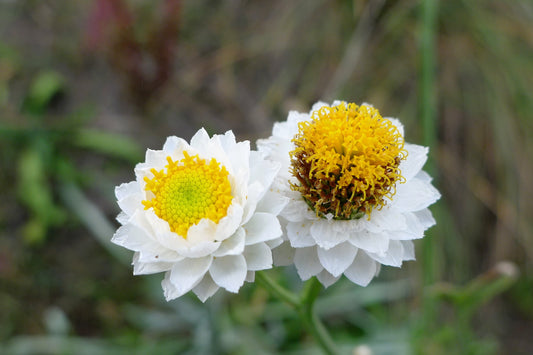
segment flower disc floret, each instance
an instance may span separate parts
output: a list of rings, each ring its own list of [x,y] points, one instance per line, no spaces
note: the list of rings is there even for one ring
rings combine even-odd
[[[298,122],[298,132],[293,140],[295,149],[290,152],[292,173],[297,179],[297,183],[291,183],[291,188],[301,193],[305,201],[320,217],[346,220],[359,218],[366,214],[370,215],[373,208],[382,208],[386,203],[386,197],[390,198],[394,195],[396,183],[404,181],[399,168],[400,162],[407,156],[402,135],[391,121],[383,118],[375,108],[365,105],[341,103],[334,107],[324,106],[313,112],[310,120]]]
[[[150,169],[153,175],[153,179],[143,178],[146,183],[145,190],[151,192],[154,197],[148,200],[141,201],[146,209],[153,208],[156,215],[169,223],[170,230],[185,238],[190,227],[204,218],[210,219],[217,224],[226,214],[232,199],[231,188],[226,168],[222,166],[213,158],[208,163],[196,155],[192,157],[184,150],[184,158],[179,161],[173,161],[171,157],[167,157],[168,163],[163,170]]]

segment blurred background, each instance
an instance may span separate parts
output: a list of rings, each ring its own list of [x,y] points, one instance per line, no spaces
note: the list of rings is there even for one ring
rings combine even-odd
[[[133,165],[143,160],[145,148],[160,149],[169,134],[188,139],[202,126],[211,134],[233,130],[240,141],[268,137],[274,122],[284,120],[291,109],[307,112],[315,101],[371,102],[385,116],[399,117],[406,127],[406,141],[431,146],[429,169],[443,197],[432,209],[438,223],[417,246],[417,262],[408,262],[400,269],[388,267],[365,289],[342,279],[322,293],[316,309],[344,353],[360,353],[369,347],[374,354],[530,354],[533,350],[533,25],[533,1],[335,0],[256,1],[102,0],[0,0],[0,335],[0,354],[320,354],[314,342],[303,330],[294,311],[254,284],[246,284],[237,296],[222,291],[203,305],[193,294],[165,303],[160,285],[163,275],[132,277],[131,254],[108,242],[118,225],[114,186],[133,179]],[[296,292],[303,286],[293,268],[270,269],[269,274]]]

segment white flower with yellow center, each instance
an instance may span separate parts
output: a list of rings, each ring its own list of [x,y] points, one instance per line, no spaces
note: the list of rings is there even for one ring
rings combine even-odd
[[[360,106],[337,101],[331,106],[320,102],[314,105],[310,113],[290,112],[287,121],[275,124],[271,138],[258,141],[258,149],[266,154],[268,158],[283,163],[273,187],[290,198],[290,202],[279,215],[285,230],[285,243],[274,250],[274,264],[281,265],[294,263],[300,276],[304,281],[315,275],[325,287],[329,286],[343,274],[356,284],[366,286],[379,271],[382,264],[399,267],[404,260],[414,260],[414,247],[411,240],[423,237],[425,230],[434,225],[435,221],[427,207],[439,199],[441,194],[431,185],[431,177],[421,170],[427,159],[428,148],[404,142],[403,126],[397,119],[383,118],[375,108],[366,104]]]
[[[162,285],[167,301],[176,298],[192,290],[203,302],[221,287],[231,292],[237,292],[245,281],[253,281],[256,270],[272,268],[272,257],[271,248],[280,245],[282,232],[277,215],[286,204],[287,198],[271,192],[269,188],[280,167],[279,163],[266,160],[263,154],[256,151],[250,151],[249,142],[236,142],[232,131],[211,137],[202,128],[194,135],[189,145],[185,140],[175,137],[169,137],[161,150],[147,150],[145,162],[137,165],[135,169],[136,180],[117,187],[115,191],[121,211],[117,219],[122,225],[112,238],[112,242],[135,252],[133,259],[134,275],[166,272]]]

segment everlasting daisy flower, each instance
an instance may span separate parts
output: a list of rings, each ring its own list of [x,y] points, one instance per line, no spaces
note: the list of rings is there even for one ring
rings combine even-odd
[[[162,285],[167,300],[177,298],[191,290],[203,301],[210,297],[221,287],[231,292],[237,292],[245,281],[253,281],[256,270],[272,268],[272,257],[271,248],[280,244],[282,231],[277,216],[286,203],[286,198],[271,192],[269,188],[281,165],[265,159],[262,153],[250,150],[248,141],[237,143],[232,132],[210,138],[202,128],[194,135],[189,145],[185,140],[175,137],[169,137],[161,150],[147,150],[145,162],[138,164],[135,169],[136,180],[116,187],[115,193],[122,211],[116,219],[122,224],[111,241],[135,252],[133,259],[134,275],[166,272]]]
[[[331,106],[321,102],[315,104],[310,113],[290,112],[287,121],[275,124],[271,138],[258,141],[258,148],[272,160],[282,162],[282,167],[272,187],[291,199],[280,215],[285,232],[285,243],[274,250],[274,264],[281,265],[294,263],[303,281],[315,275],[325,287],[329,286],[343,274],[354,283],[365,286],[377,275],[382,264],[399,267],[404,260],[414,260],[414,248],[412,240],[422,238],[425,230],[434,225],[435,221],[427,207],[439,199],[441,194],[431,185],[431,177],[421,170],[427,158],[428,148],[404,142],[403,126],[397,119],[381,117],[378,110],[367,104],[359,105],[337,101]]]

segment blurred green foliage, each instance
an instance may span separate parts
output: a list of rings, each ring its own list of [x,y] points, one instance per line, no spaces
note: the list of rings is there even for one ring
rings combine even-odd
[[[132,277],[129,253],[110,244],[117,209],[112,187],[133,178],[133,165],[142,160],[145,147],[159,149],[166,136],[174,134],[187,139],[202,125],[215,134],[232,128],[240,139],[254,140],[269,134],[273,121],[285,119],[288,109],[307,111],[316,100],[343,99],[374,104],[386,116],[398,116],[406,126],[407,141],[423,143],[429,133],[424,133],[421,107],[431,101],[425,90],[435,90],[435,103],[428,106],[435,127],[430,158],[443,199],[433,210],[438,223],[423,242],[431,247],[416,251],[420,260],[399,270],[384,269],[380,278],[364,289],[342,280],[322,293],[315,307],[343,352],[349,353],[358,345],[368,345],[375,354],[464,354],[529,353],[533,349],[530,334],[533,329],[533,199],[533,140],[533,3],[525,1],[438,1],[432,45],[424,47],[421,36],[427,29],[420,0],[334,1],[313,0],[257,2],[182,2],[171,14],[179,17],[179,29],[162,14],[172,1],[121,1],[123,15],[96,17],[96,9],[107,1],[0,1],[0,209],[0,353],[13,354],[218,354],[312,354],[321,352],[302,327],[295,312],[254,285],[246,285],[238,295],[220,294],[203,304],[188,296],[166,304],[159,285],[162,275]],[[290,267],[270,271],[270,275],[293,291],[299,291],[301,282]],[[90,18],[103,22],[101,28],[118,29],[129,35],[118,40],[112,33],[93,35]],[[433,65],[423,70],[428,53]],[[164,41],[154,41],[165,27]],[[133,41],[137,49],[129,51],[127,44]],[[429,72],[430,82],[420,85]]]

